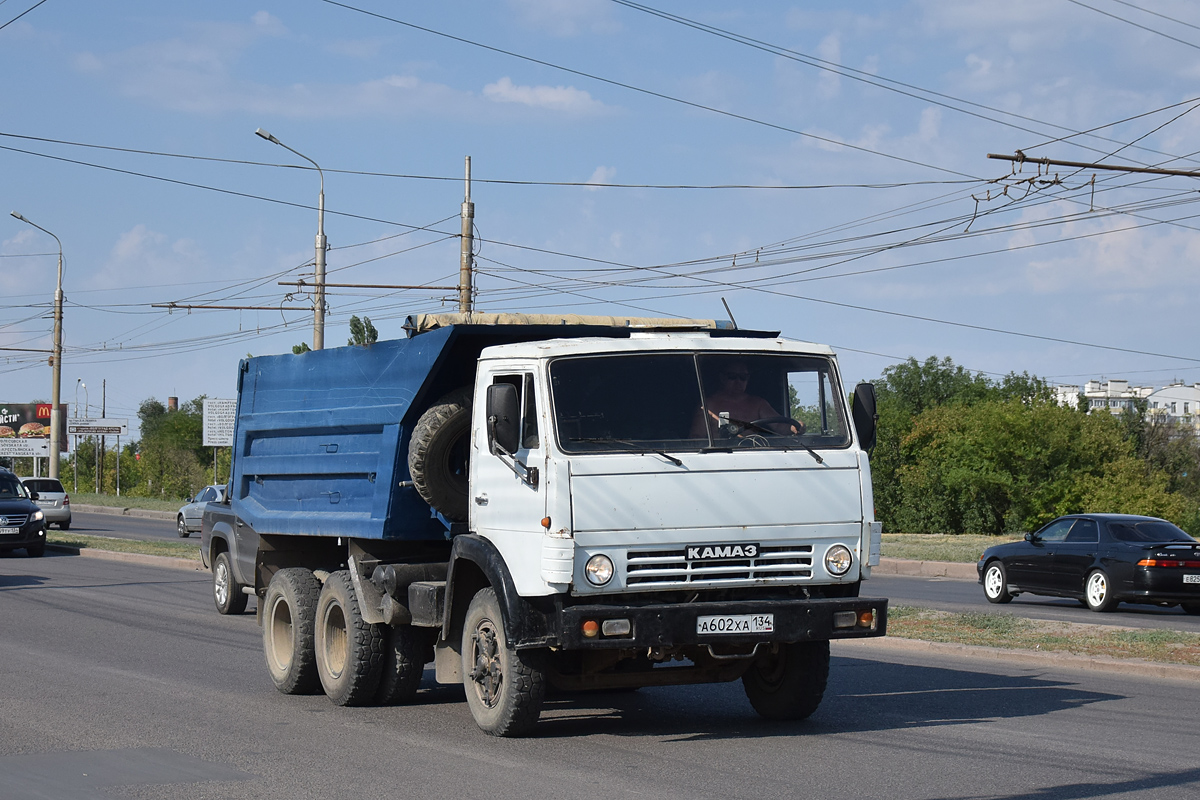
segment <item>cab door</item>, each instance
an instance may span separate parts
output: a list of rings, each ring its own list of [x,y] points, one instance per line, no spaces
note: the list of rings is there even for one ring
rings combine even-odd
[[[530,566],[533,575],[540,576],[542,520],[546,515],[544,480],[546,460],[534,364],[506,363],[494,366],[489,365],[477,380],[470,466],[470,518],[472,530],[490,540],[500,549],[515,580],[518,572]],[[521,412],[519,446],[514,453],[492,452],[488,438],[487,411],[487,391],[489,386],[504,383],[511,385],[517,389]]]

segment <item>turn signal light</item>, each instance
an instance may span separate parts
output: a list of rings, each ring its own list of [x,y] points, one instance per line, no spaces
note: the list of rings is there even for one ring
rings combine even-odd
[[[1200,568],[1200,561],[1167,560],[1150,558],[1152,559],[1143,559],[1138,562],[1138,566],[1155,567],[1177,567]]]
[[[599,624],[594,620],[588,620],[583,622],[581,628],[583,635],[587,638],[595,638],[599,635],[600,628]]]
[[[874,626],[874,611],[869,609],[865,610],[859,611],[857,617],[857,623],[858,627],[871,628]]]
[[[542,518],[541,523],[542,527],[548,530],[550,529],[552,523],[551,519],[549,516]]]

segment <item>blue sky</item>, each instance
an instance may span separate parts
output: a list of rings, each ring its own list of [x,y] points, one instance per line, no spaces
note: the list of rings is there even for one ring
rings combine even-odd
[[[106,379],[109,416],[132,416],[146,397],[233,396],[237,359],[311,342],[311,313],[303,311],[163,311],[161,303],[310,307],[310,297],[278,284],[311,274],[318,176],[292,154],[253,135],[261,126],[325,168],[330,283],[448,285],[456,281],[463,159],[472,156],[479,251],[478,309],[726,318],[723,296],[740,324],[835,346],[848,382],[876,377],[889,363],[936,354],[989,374],[1026,371],[1066,384],[1107,376],[1146,385],[1200,381],[1195,307],[1200,239],[1195,179],[1053,168],[1046,174],[985,157],[994,153],[1193,169],[1200,147],[1200,14],[1191,3],[1160,0],[734,3],[658,0],[649,7],[707,27],[703,30],[612,0],[450,0],[441,3],[355,2],[72,3],[48,0],[1,29],[0,192],[4,206],[57,234],[65,250],[64,400],[72,404],[81,379],[94,406]],[[49,348],[56,251],[53,239],[6,215],[0,223],[0,348]],[[384,338],[397,338],[407,313],[455,309],[452,291],[329,290],[326,346],[345,342],[350,314],[370,316]],[[19,403],[50,397],[45,354],[0,350],[0,400]],[[3,0],[0,26],[32,8],[37,0]]]

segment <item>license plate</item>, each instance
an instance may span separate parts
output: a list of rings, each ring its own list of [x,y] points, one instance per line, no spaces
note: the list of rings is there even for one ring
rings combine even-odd
[[[0,527],[0,535],[15,535],[20,533],[20,528],[16,527]]]
[[[774,631],[774,614],[748,614],[742,615],[702,616],[697,618],[697,633],[702,635],[709,634],[726,634],[769,633]]]
[[[1183,584],[1200,584],[1200,574],[1184,574],[1183,577]]]

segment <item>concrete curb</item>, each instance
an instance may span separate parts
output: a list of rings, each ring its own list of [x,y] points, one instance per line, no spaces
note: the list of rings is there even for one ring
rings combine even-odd
[[[135,517],[168,520],[174,521],[179,512],[167,511],[160,511],[136,508],[123,508],[71,503],[72,509],[83,513],[93,513]]]
[[[872,568],[872,574],[930,577],[937,577],[974,582],[978,582],[978,572],[975,563],[970,564],[890,558],[880,558],[880,564]]]
[[[998,660],[1036,667],[1086,670],[1144,678],[1148,677],[1196,682],[1200,682],[1200,667],[1132,659],[1121,659],[1099,656],[1088,656],[1052,651],[1036,651],[975,646],[952,643],[941,643],[887,636],[875,639],[853,640],[836,640],[833,644],[835,655],[849,655],[838,650],[877,649],[888,651],[903,651],[950,655],[989,661]]]
[[[47,544],[45,550],[66,554],[111,561],[130,563],[174,569],[193,571],[203,571],[203,567],[200,561],[183,558],[111,551],[88,548],[82,548],[52,544]]]

